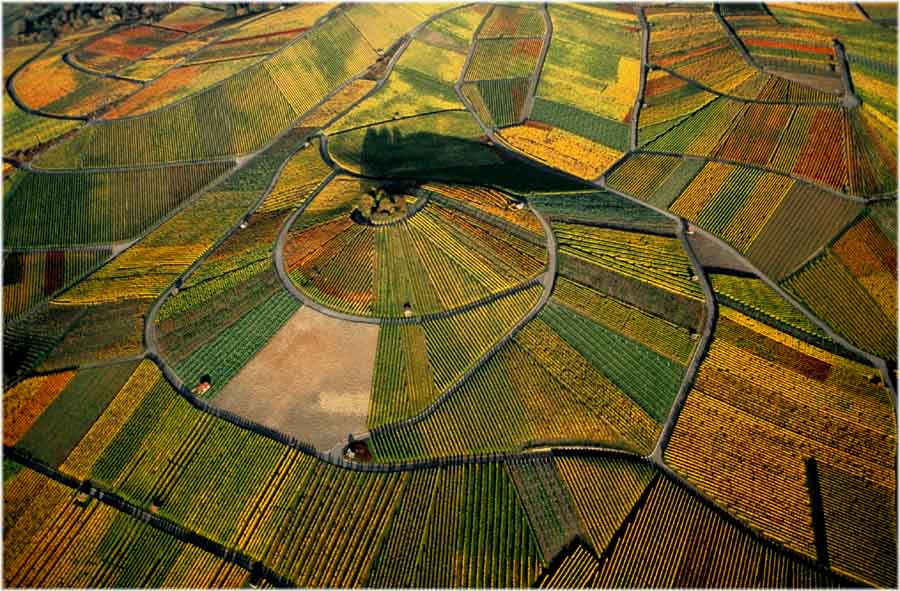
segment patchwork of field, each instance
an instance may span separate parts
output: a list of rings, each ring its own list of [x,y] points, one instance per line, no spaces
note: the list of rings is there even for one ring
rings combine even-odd
[[[184,4],[89,14],[79,5],[4,5],[3,260],[3,582],[10,587],[748,588],[897,587],[897,7],[879,4],[597,4],[305,3],[240,5]]]

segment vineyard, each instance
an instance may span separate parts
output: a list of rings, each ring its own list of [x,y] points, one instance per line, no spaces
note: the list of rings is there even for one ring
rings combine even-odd
[[[16,171],[6,190],[7,207],[4,213],[6,244],[13,247],[63,247],[118,242],[136,238],[155,222],[176,208],[188,198],[227,170],[232,163],[226,162],[181,166],[135,171],[90,173],[76,172],[62,174]]]
[[[875,4],[730,3],[459,3],[5,4],[3,8],[3,584],[11,588],[895,588],[897,584],[897,6]]]
[[[437,314],[498,295],[532,279],[544,270],[546,255],[541,236],[529,233],[523,239],[510,233],[498,238],[496,231],[502,220],[478,211],[477,217],[466,210],[453,208],[456,201],[430,202],[428,191],[414,190],[412,194],[398,193],[404,203],[401,218],[380,225],[358,219],[362,202],[376,185],[348,177],[337,177],[321,190],[303,210],[290,229],[285,247],[285,266],[295,285],[311,298],[330,308],[358,315],[392,318]],[[532,228],[542,232],[536,219],[526,213],[523,217]]]
[[[809,457],[834,466],[890,495],[894,495],[896,423],[888,393],[875,370],[829,353],[728,309],[722,309],[714,340],[679,419],[666,458],[673,468],[740,518],[788,546],[814,559],[818,557],[813,535],[811,501],[806,481],[804,459]],[[888,580],[884,562],[868,563],[865,569],[849,563],[841,565],[835,555],[831,558],[842,571],[873,582]],[[778,502],[767,502],[773,490],[778,490]],[[865,514],[871,507],[855,505]],[[894,529],[890,523],[881,522],[880,527]],[[694,452],[698,448],[705,450],[701,457]],[[763,374],[762,368],[778,368]]]

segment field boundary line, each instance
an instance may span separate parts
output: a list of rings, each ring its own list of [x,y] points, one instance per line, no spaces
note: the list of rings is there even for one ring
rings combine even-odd
[[[543,2],[540,9],[545,22],[545,30],[542,47],[533,71],[529,79],[529,86],[523,106],[521,115],[516,124],[522,125],[528,119],[533,108],[536,96],[536,91],[540,82],[541,77],[547,54],[548,54],[554,30],[551,16],[550,16],[547,2]]]
[[[630,150],[633,151],[637,148],[638,141],[639,121],[639,117],[644,101],[647,77],[649,70],[648,60],[649,56],[650,29],[646,17],[643,6],[635,4],[634,9],[637,14],[642,34],[641,59],[641,70],[639,80],[639,88],[632,111],[632,117],[630,133]]]
[[[710,282],[686,235],[689,230],[687,222],[682,219],[678,226],[677,234],[683,249],[687,255],[696,274],[704,296],[705,312],[701,335],[695,347],[690,364],[686,368],[678,393],[669,410],[668,416],[663,424],[655,446],[650,456],[654,463],[662,463],[665,450],[670,440],[681,412],[691,390],[700,366],[707,354],[717,321],[718,312],[716,299]]]

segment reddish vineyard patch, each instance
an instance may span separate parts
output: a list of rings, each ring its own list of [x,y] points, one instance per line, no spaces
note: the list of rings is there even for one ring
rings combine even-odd
[[[772,48],[789,50],[798,52],[813,53],[832,56],[834,52],[829,48],[788,42],[763,39],[746,39],[744,42],[746,46]]]
[[[511,56],[525,55],[536,58],[540,53],[543,43],[543,39],[525,39],[517,40],[513,46],[511,52]]]
[[[92,53],[118,56],[131,60],[135,60],[155,51],[164,45],[179,39],[185,35],[181,32],[141,25],[103,37],[87,45],[83,49]]]
[[[807,134],[805,143],[793,169],[793,173],[838,188],[844,187],[847,183],[847,169],[844,161],[846,141],[841,111],[837,109],[828,109],[822,108],[817,111]]]
[[[870,218],[867,218],[849,230],[834,244],[833,251],[855,277],[863,277],[877,273],[888,272],[896,278],[897,258],[896,248],[884,234]]]
[[[671,75],[666,75],[665,77],[657,78],[647,81],[645,88],[645,97],[648,98],[664,94],[682,88],[687,85],[686,81]]]
[[[701,47],[688,52],[678,53],[674,53],[665,58],[652,60],[658,65],[667,67],[679,63],[701,57],[705,55],[719,51],[728,47],[728,40],[720,42],[714,44]]]

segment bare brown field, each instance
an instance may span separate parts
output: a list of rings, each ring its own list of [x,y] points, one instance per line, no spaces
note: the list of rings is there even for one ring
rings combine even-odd
[[[341,321],[325,316],[307,307],[302,307],[269,342],[220,393],[214,401],[215,405],[313,444],[318,449],[325,451],[346,438],[348,433],[358,433],[365,430],[378,335],[378,326]]]

